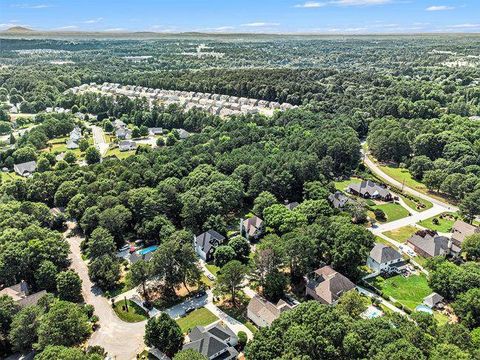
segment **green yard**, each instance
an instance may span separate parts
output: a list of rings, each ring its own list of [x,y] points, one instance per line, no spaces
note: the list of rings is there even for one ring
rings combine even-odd
[[[384,212],[387,218],[386,222],[389,222],[397,220],[405,217],[409,215],[409,213],[405,208],[398,204],[394,203],[388,203],[384,204],[371,206],[370,207],[371,210],[380,209]]]
[[[422,183],[414,179],[411,175],[408,169],[396,167],[397,166],[389,166],[379,165],[380,169],[386,174],[398,181],[405,184],[407,186],[421,192],[427,192],[428,190],[426,186]]]
[[[148,315],[143,309],[131,300],[127,300],[128,310],[125,306],[125,300],[121,300],[115,304],[114,311],[120,319],[126,322],[139,322],[147,319]]]
[[[205,265],[208,270],[215,276],[217,276],[218,272],[219,272],[220,268],[212,263],[206,263]]]
[[[409,239],[415,232],[419,230],[416,227],[408,225],[410,226],[406,226],[383,233],[386,236],[392,239],[402,243],[405,243],[407,239]]]
[[[340,181],[336,181],[334,182],[336,190],[345,191],[346,188],[352,183],[359,183],[363,180],[359,178],[352,177],[352,178],[345,180]]]
[[[400,196],[406,204],[408,206],[412,209],[416,211],[421,212],[429,209],[433,207],[432,203],[426,200],[417,197],[400,195]],[[416,206],[418,205],[422,205],[420,207]],[[413,198],[414,200],[411,199]]]
[[[17,180],[20,179],[24,179],[24,178],[18,175],[14,172],[0,172],[1,175],[0,176],[1,180],[6,182],[7,181]]]
[[[120,160],[127,158],[133,155],[135,155],[135,150],[121,152],[118,148],[107,150],[106,157],[112,157],[110,156],[116,157]]]
[[[386,297],[391,297],[400,303],[413,311],[417,305],[421,304],[424,298],[429,295],[433,291],[429,288],[426,276],[422,274],[423,275],[413,275],[406,277],[399,275],[386,279],[379,276],[374,279],[372,283],[383,292]]]
[[[180,327],[183,333],[187,333],[188,331],[196,326],[205,326],[211,324],[219,319],[211,312],[207,309],[202,307],[202,308],[197,309],[192,312],[184,317],[180,318],[176,320],[177,323]]]
[[[437,216],[424,220],[423,220],[418,223],[419,225],[429,229],[434,230],[441,233],[446,233],[450,232],[453,225],[455,221],[454,215],[450,213],[444,213]]]

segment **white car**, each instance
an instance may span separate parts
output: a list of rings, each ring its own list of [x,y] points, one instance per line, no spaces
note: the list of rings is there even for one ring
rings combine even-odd
[[[207,274],[207,278],[211,280],[211,281],[215,280],[215,277],[211,274]]]
[[[416,255],[416,253],[409,247],[405,245],[400,245],[399,248],[401,251],[412,257],[415,257]]]

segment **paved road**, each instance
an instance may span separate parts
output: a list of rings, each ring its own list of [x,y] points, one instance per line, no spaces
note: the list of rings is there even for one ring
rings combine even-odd
[[[81,257],[80,244],[83,238],[77,237],[72,237],[67,239],[70,245],[72,265],[71,266],[79,275],[82,280],[82,292],[86,303],[93,305],[95,309],[95,313],[99,318],[100,329],[94,332],[88,342],[89,345],[101,345],[114,359],[121,360],[130,360],[135,359],[137,354],[143,350],[144,346],[143,338],[146,321],[135,323],[127,323],[119,319],[112,310],[110,302],[103,296],[101,290],[92,284],[88,275],[88,269],[86,264]]]
[[[384,179],[388,182],[400,189],[403,188],[404,192],[415,196],[428,201],[441,208],[443,208],[443,211],[449,211],[454,212],[459,211],[457,207],[451,204],[441,201],[430,196],[426,194],[422,193],[403,184],[391,177],[385,173],[367,156],[362,151],[365,165],[373,172],[380,177]]]
[[[94,143],[96,147],[99,151],[102,157],[105,156],[106,152],[108,151],[109,145],[106,143],[105,136],[104,132],[102,128],[98,126],[92,125],[92,132]]]

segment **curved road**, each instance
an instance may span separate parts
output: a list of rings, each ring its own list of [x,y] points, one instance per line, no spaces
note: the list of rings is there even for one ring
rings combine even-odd
[[[135,359],[137,354],[144,350],[144,345],[143,337],[146,321],[135,323],[128,323],[121,320],[117,317],[111,307],[110,303],[102,294],[101,290],[97,287],[93,285],[88,275],[88,268],[81,256],[80,245],[82,238],[77,236],[68,238],[67,239],[70,245],[72,263],[71,268],[75,270],[82,280],[82,292],[86,303],[93,305],[95,309],[95,313],[99,318],[100,328],[94,332],[88,342],[89,345],[99,345],[103,347],[113,359],[122,360],[130,360]]]
[[[404,192],[408,193],[415,196],[428,201],[441,208],[445,211],[449,211],[454,212],[458,211],[457,207],[451,204],[438,200],[418,191],[407,186],[396,180],[385,173],[370,159],[364,151],[362,151],[363,156],[365,165],[373,172],[377,175],[393,185],[401,189],[403,188]]]

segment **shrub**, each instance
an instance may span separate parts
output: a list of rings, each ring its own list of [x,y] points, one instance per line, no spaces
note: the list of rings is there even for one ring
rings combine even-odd
[[[244,348],[247,342],[247,334],[245,332],[241,331],[239,331],[237,335],[238,337],[238,346],[240,349],[241,350]]]

